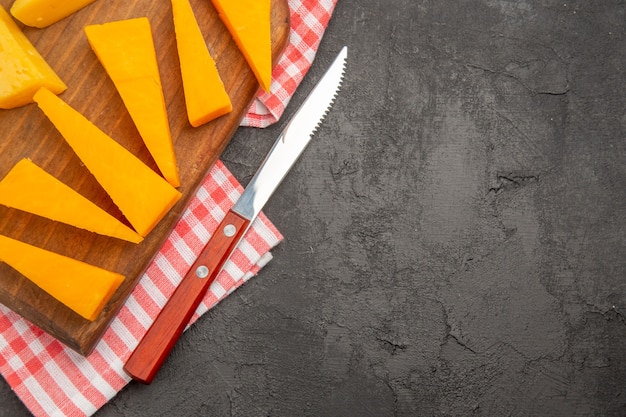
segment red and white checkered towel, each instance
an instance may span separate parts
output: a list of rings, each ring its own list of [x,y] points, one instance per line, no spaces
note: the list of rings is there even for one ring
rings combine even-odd
[[[225,214],[241,193],[241,186],[222,163],[218,161],[192,200],[189,207],[92,353],[87,357],[81,356],[4,306],[0,305],[0,373],[29,410],[36,416],[90,416],[117,394],[131,379],[123,372],[123,364],[186,272]],[[253,105],[242,124],[247,126],[264,127],[276,122],[282,114],[293,93],[310,67],[337,0],[289,0],[292,28],[289,45],[274,72],[270,94],[261,94]],[[261,214],[211,287],[209,292],[193,317],[192,322],[257,273],[271,258],[270,250],[283,239],[277,229]]]

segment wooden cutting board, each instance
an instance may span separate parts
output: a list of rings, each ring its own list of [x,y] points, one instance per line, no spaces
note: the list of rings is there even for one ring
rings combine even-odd
[[[125,275],[125,281],[97,319],[93,322],[88,322],[55,300],[5,264],[0,264],[0,303],[4,304],[81,354],[86,355],[91,351],[177,222],[195,191],[229,142],[257,92],[258,83],[209,0],[191,0],[191,4],[233,103],[233,112],[197,129],[189,125],[186,114],[170,2],[143,0],[98,0],[73,15],[45,29],[23,28],[26,35],[69,87],[61,97],[156,171],[156,165],[147,151],[115,88],[89,46],[83,30],[84,25],[144,16],[148,17],[151,23],[171,129],[180,172],[182,199],[140,245],[98,235],[15,210],[0,206],[0,233]],[[27,157],[119,219],[126,221],[114,204],[34,103],[17,109],[0,110],[0,178],[4,176],[18,160]],[[272,40],[274,63],[287,44],[289,33],[289,9],[286,0],[272,0]],[[0,4],[8,11],[13,0],[0,0]]]

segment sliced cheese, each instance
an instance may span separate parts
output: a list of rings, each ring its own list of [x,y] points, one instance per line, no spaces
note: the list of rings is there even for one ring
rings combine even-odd
[[[144,238],[157,224],[180,198],[181,193],[131,153],[103,132],[81,114],[47,89],[41,89],[35,94],[34,99],[40,108],[60,132],[70,146],[116,204],[133,227]]]
[[[18,107],[32,102],[32,97],[39,88],[44,86],[57,94],[65,91],[67,87],[39,53],[2,6],[0,6],[0,108],[7,109]]]
[[[147,18],[144,17],[86,26],[85,31],[89,43],[117,89],[143,140],[162,174],[173,186],[178,187],[180,183],[160,76],[150,24]]]
[[[142,241],[142,237],[108,213],[38,166],[28,159],[21,159],[0,182],[0,204],[24,211],[100,234],[138,243]]]
[[[188,0],[172,0],[173,17],[181,72],[186,106],[189,121],[192,126],[197,127],[232,111],[232,104],[217,70],[216,64],[210,54],[191,7]]]
[[[101,311],[124,280],[124,276],[95,266],[0,235],[0,261],[4,262],[30,280],[47,293],[83,317],[91,321],[95,320]]]
[[[94,2],[96,0],[15,0],[10,10],[12,15],[17,19],[26,25],[34,27],[41,28],[48,26],[68,16],[82,8]]]
[[[271,12],[270,12],[271,0],[211,0],[219,14],[251,68],[263,90],[269,92],[270,88],[272,67],[271,34],[270,25]]]

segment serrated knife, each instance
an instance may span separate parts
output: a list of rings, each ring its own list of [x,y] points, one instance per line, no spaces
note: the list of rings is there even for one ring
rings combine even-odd
[[[124,367],[125,371],[134,379],[147,384],[151,383],[153,379],[182,333],[211,285],[252,222],[307,146],[316,130],[330,108],[341,85],[347,58],[347,47],[344,47],[326,72],[293,116],[277,139],[258,170],[232,208],[226,214],[224,218],[201,252],[199,256],[129,358]]]

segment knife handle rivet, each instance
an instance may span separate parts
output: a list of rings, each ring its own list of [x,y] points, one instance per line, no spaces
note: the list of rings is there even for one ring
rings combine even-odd
[[[209,268],[203,265],[202,265],[197,268],[195,273],[198,278],[202,279],[206,278],[209,274]]]
[[[226,237],[231,237],[235,235],[236,231],[236,227],[232,224],[229,224],[224,227],[223,232]]]

